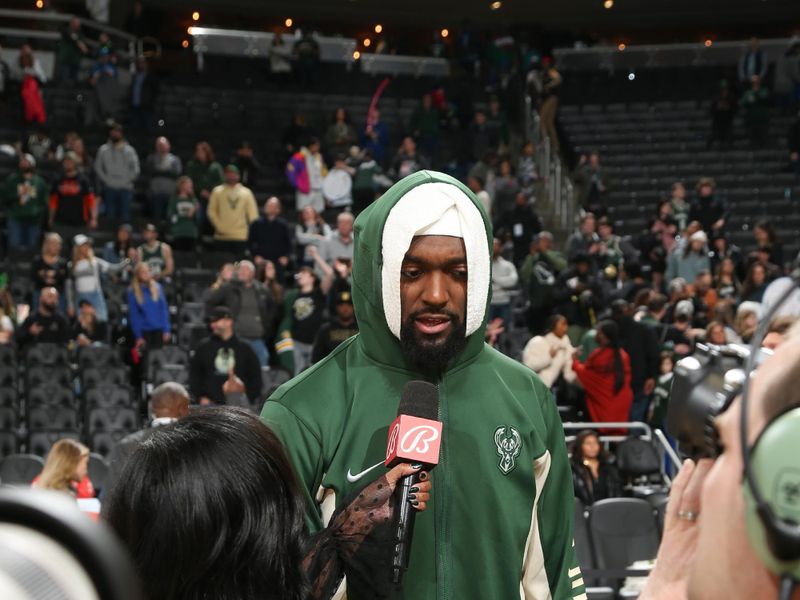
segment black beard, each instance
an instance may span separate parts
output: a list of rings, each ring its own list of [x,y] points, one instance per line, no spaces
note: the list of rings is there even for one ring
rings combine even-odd
[[[404,356],[409,363],[422,371],[426,373],[438,374],[444,372],[451,361],[463,351],[467,343],[465,322],[460,320],[455,314],[443,311],[451,319],[452,329],[450,334],[443,340],[435,342],[428,341],[424,335],[418,332],[415,326],[415,318],[431,311],[423,310],[411,315],[401,326],[400,344]]]

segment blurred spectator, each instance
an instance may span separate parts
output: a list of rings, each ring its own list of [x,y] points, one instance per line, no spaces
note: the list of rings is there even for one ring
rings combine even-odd
[[[598,262],[598,266],[603,267],[613,265],[619,268],[624,261],[633,262],[636,258],[636,251],[630,243],[614,233],[614,229],[613,224],[608,217],[604,216],[597,221],[597,230],[599,241],[599,249],[597,258]]]
[[[147,264],[149,268],[149,275],[156,281],[164,282],[169,280],[174,273],[175,268],[172,249],[169,244],[163,242],[158,239],[158,231],[155,225],[151,223],[144,226],[143,233],[144,243],[137,248],[138,262]]]
[[[712,235],[712,244],[710,256],[713,271],[716,271],[721,261],[726,258],[730,258],[733,261],[736,275],[740,280],[742,278],[743,260],[741,249],[736,245],[731,243],[726,235],[719,231]]]
[[[167,382],[158,386],[153,390],[149,403],[153,418],[144,429],[128,435],[115,444],[108,457],[109,466],[104,485],[103,496],[108,497],[117,482],[127,461],[133,453],[146,438],[152,429],[173,423],[177,420],[189,414],[189,395],[187,391],[181,384],[174,382]]]
[[[139,0],[135,0],[132,7],[131,11],[126,18],[124,27],[127,32],[138,38],[154,34],[152,26],[143,7],[143,3]]]
[[[101,275],[105,273],[118,273],[129,265],[128,259],[118,264],[112,264],[96,257],[92,249],[92,240],[84,234],[78,234],[73,241],[72,261],[70,265],[72,287],[69,300],[69,306],[73,308],[77,306],[81,300],[87,300],[95,307],[99,321],[108,321],[107,307],[103,291]]]
[[[136,58],[136,65],[131,86],[129,111],[128,116],[131,126],[137,129],[143,129],[149,132],[155,127],[155,114],[158,91],[158,82],[156,76],[151,72],[149,62],[144,57]]]
[[[258,218],[258,211],[255,199],[251,190],[240,183],[240,175],[238,167],[234,165],[226,165],[224,173],[224,183],[214,188],[209,198],[208,209],[208,218],[214,229],[215,247],[217,251],[228,252],[238,255],[242,255],[246,252],[250,224]]]
[[[224,175],[222,166],[217,162],[211,145],[205,141],[196,143],[194,156],[187,164],[186,173],[192,180],[194,190],[198,197],[200,204],[199,223],[203,224],[207,219],[207,209],[212,190],[224,183]]]
[[[756,252],[762,260],[776,266],[781,270],[784,268],[784,258],[783,245],[778,236],[772,223],[767,220],[761,220],[756,223],[753,228],[753,234],[756,241]]]
[[[572,468],[572,472],[575,496],[587,507],[599,500],[623,496],[622,484],[618,470],[602,447],[597,433],[590,430],[583,430],[576,437],[572,447],[570,463]]]
[[[77,82],[79,73],[81,58],[89,56],[90,52],[85,40],[81,27],[80,20],[76,17],[72,17],[66,27],[62,30],[56,58],[58,78],[61,81],[68,84]]]
[[[195,197],[192,179],[188,176],[182,176],[177,179],[176,189],[169,201],[167,209],[167,216],[173,248],[178,251],[190,252],[195,251],[199,234],[197,217],[199,208],[199,203]]]
[[[54,155],[55,160],[61,162],[66,154],[69,152],[74,152],[74,144],[76,140],[80,139],[80,135],[75,131],[67,131],[64,135],[63,140],[65,140],[56,147]]]
[[[320,144],[318,139],[312,137],[306,145],[302,146],[300,150],[292,156],[286,166],[286,175],[295,191],[296,209],[299,213],[307,205],[314,207],[319,213],[325,209],[325,203],[322,192],[323,179],[327,173],[327,168],[320,152]]]
[[[384,164],[386,149],[389,142],[389,136],[388,127],[380,119],[380,111],[377,108],[368,114],[367,121],[364,131],[361,137],[361,147],[369,151],[380,166]]]
[[[473,121],[469,127],[469,134],[471,154],[472,160],[477,161],[481,159],[491,148],[490,135],[486,117],[486,113],[482,110],[476,110]]]
[[[600,253],[600,239],[596,231],[596,219],[593,213],[587,212],[580,218],[579,230],[574,233],[568,238],[566,246],[566,254],[568,259],[572,260],[579,255],[585,255],[591,260]]]
[[[391,184],[387,177],[383,175],[382,167],[377,163],[372,154],[371,150],[367,149],[363,151],[363,158],[358,165],[353,180],[352,190],[354,203],[353,208],[354,214],[358,214],[374,201],[380,186],[380,180]]]
[[[128,222],[130,218],[130,210],[135,182],[140,172],[139,158],[134,148],[125,140],[122,126],[115,123],[110,129],[108,142],[102,145],[98,151],[95,163],[95,170],[98,178],[102,185],[102,197],[106,216]]]
[[[744,86],[749,85],[755,75],[761,79],[766,76],[768,68],[768,59],[764,51],[760,49],[759,41],[757,37],[752,37],[749,42],[749,46],[740,58],[738,68],[738,75],[740,84]]]
[[[141,353],[144,349],[151,350],[158,349],[171,340],[171,325],[168,304],[162,287],[152,276],[147,262],[141,261],[135,266],[132,282],[127,294],[128,314],[129,323],[135,340],[135,348]]]
[[[293,249],[291,229],[288,223],[280,216],[281,210],[281,204],[277,197],[272,196],[264,205],[264,215],[251,223],[249,228],[248,243],[250,253],[256,265],[260,267],[265,260],[272,261],[279,270],[279,279],[283,279],[283,275],[290,264]],[[235,306],[227,305],[235,311]]]
[[[488,110],[486,114],[486,122],[489,139],[489,147],[503,154],[507,148],[509,140],[509,131],[508,124],[505,113],[502,111],[499,100],[496,96],[492,96],[489,101]]]
[[[491,269],[492,285],[492,292],[488,320],[491,321],[497,318],[501,318],[505,327],[510,327],[512,315],[511,313],[512,291],[518,289],[518,273],[513,263],[503,258],[502,254],[503,244],[498,238],[493,239],[493,253]]]
[[[51,188],[49,203],[49,215],[48,224],[50,228],[54,226],[66,226],[72,228],[78,228],[87,227],[94,230],[97,226],[97,216],[98,208],[95,196],[87,178],[78,172],[75,159],[69,152],[62,161],[63,171],[61,177],[54,182]]]
[[[734,323],[734,331],[739,336],[743,343],[749,343],[758,326],[759,321],[764,311],[759,302],[745,301],[737,307]]]
[[[325,134],[324,139],[326,154],[330,159],[334,159],[339,155],[347,155],[351,146],[358,142],[358,138],[355,129],[352,125],[347,111],[344,108],[340,107],[335,110],[332,122],[328,127]]]
[[[751,302],[760,303],[769,282],[766,265],[762,262],[758,261],[751,264],[749,268],[745,279],[742,286],[740,298],[742,302]]]
[[[262,266],[258,279],[272,295],[275,308],[275,314],[271,329],[277,331],[277,324],[282,317],[282,313],[284,296],[284,287],[279,281],[277,275],[277,270],[275,264],[271,261],[265,261]]]
[[[572,367],[572,356],[574,349],[569,340],[567,333],[569,324],[563,315],[558,314],[550,316],[545,328],[546,332],[543,336],[536,336],[529,340],[523,351],[521,362],[538,374],[543,383],[549,388],[553,388],[560,379],[569,384],[573,383],[576,377]]]
[[[353,178],[355,172],[355,168],[348,165],[345,154],[338,154],[335,158],[333,166],[323,180],[322,187],[323,194],[327,207],[339,210],[351,210],[353,202],[352,192]]]
[[[573,355],[573,370],[585,390],[587,408],[593,422],[628,422],[633,400],[631,386],[631,369],[629,356],[621,346],[618,327],[613,321],[606,320],[598,323],[596,330],[596,340],[598,347],[591,353],[583,364],[576,357],[581,353],[579,348]]]
[[[266,340],[271,340],[274,333],[272,328],[276,307],[275,301],[267,287],[255,280],[256,267],[252,262],[245,260],[240,262],[236,271],[236,279],[221,286],[207,296],[205,303],[208,314],[213,314],[214,308],[221,306],[228,308],[234,316],[234,330],[239,339],[249,344],[253,349],[261,366],[267,366],[269,357]]]
[[[718,321],[711,321],[707,326],[705,332],[704,342],[708,344],[719,345],[723,345],[728,344],[724,324]]]
[[[740,101],[743,107],[745,125],[747,129],[751,144],[755,149],[764,146],[766,142],[769,129],[769,111],[770,99],[768,90],[763,87],[761,79],[755,74],[751,79],[750,87],[742,96]]]
[[[298,253],[298,262],[304,265],[313,266],[313,259],[309,254],[309,247],[313,246],[319,249],[322,245],[331,235],[331,228],[327,224],[319,213],[311,206],[307,206],[301,212],[299,221],[295,228],[295,239],[297,243]]]
[[[409,128],[416,142],[423,153],[434,158],[436,157],[438,150],[440,131],[440,113],[434,106],[431,94],[427,93],[422,96],[420,104],[415,110],[410,119]]]
[[[467,181],[467,185],[469,188],[475,195],[484,208],[489,218],[492,219],[492,200],[490,195],[485,188],[484,181],[478,174],[468,176]]]
[[[96,311],[91,303],[85,300],[81,300],[79,304],[75,321],[72,327],[71,339],[75,340],[78,347],[85,347],[97,343],[105,343],[108,339],[108,324],[97,319]]]
[[[520,270],[520,280],[526,288],[529,276],[536,263],[541,262],[546,263],[549,271],[556,275],[567,268],[567,260],[563,254],[553,249],[554,243],[554,239],[552,233],[548,231],[542,231],[534,237],[529,249],[529,254],[525,259]]]
[[[800,111],[789,129],[787,137],[787,143],[789,154],[789,168],[796,176],[800,177]]]
[[[673,252],[668,256],[666,278],[669,282],[677,277],[682,278],[687,281],[693,281],[701,271],[710,271],[710,264],[707,247],[708,237],[704,231],[698,231],[691,235],[685,247],[676,247]]]
[[[347,339],[358,333],[358,325],[356,320],[350,291],[341,291],[333,297],[333,314],[320,328],[314,341],[311,362],[317,363],[329,355],[337,347]]]
[[[54,155],[52,148],[53,142],[47,132],[47,128],[43,125],[36,125],[33,131],[26,141],[26,147],[29,153],[38,161],[42,161],[51,160]]]
[[[109,264],[117,264],[125,262],[127,260],[133,263],[139,260],[138,251],[131,238],[132,234],[132,227],[127,224],[123,224],[118,227],[116,234],[115,239],[106,243],[103,252],[103,257]],[[112,276],[112,279],[116,279],[122,282],[127,282],[130,278],[132,271],[129,265],[121,271]]]
[[[16,308],[14,299],[7,287],[0,289],[0,344],[5,345],[10,345],[15,343],[15,329],[17,322],[16,315]]]
[[[529,141],[523,145],[522,150],[517,169],[517,175],[522,191],[528,198],[535,199],[536,194],[535,187],[540,178],[536,164],[535,153],[535,149],[533,143]]]
[[[710,271],[704,270],[698,273],[691,287],[691,291],[695,307],[694,322],[695,326],[702,327],[706,325],[710,317],[713,313],[716,305],[719,300],[717,293],[713,286],[713,279]]]
[[[20,47],[18,59],[18,78],[21,82],[20,89],[20,95],[22,102],[24,123],[27,125],[35,122],[41,124],[46,122],[46,115],[40,87],[47,82],[47,78],[40,62],[34,54],[30,45],[26,43]]]
[[[242,184],[249,187],[256,185],[256,175],[262,168],[260,163],[256,158],[251,144],[247,141],[243,141],[237,150],[235,155],[230,162],[236,165],[240,170]]]
[[[161,136],[155,140],[155,152],[146,157],[144,173],[149,180],[148,189],[148,195],[150,215],[155,222],[163,222],[167,215],[168,203],[175,191],[177,179],[182,175],[182,163],[179,157],[170,152],[170,141],[165,137]]]
[[[343,212],[338,215],[337,220],[337,229],[331,233],[330,237],[321,244],[319,250],[320,257],[329,265],[333,266],[335,259],[344,260],[352,265],[354,240],[353,237],[353,224],[354,218],[351,213]]]
[[[427,157],[421,156],[417,150],[416,143],[411,135],[404,137],[400,147],[391,164],[390,175],[398,180],[419,171],[430,167]]]
[[[48,186],[44,179],[35,173],[36,161],[31,154],[23,154],[20,158],[18,165],[18,171],[9,175],[3,184],[2,203],[5,208],[7,220],[7,241],[9,248],[31,249],[37,247],[40,241],[42,228],[48,209]]]
[[[65,314],[67,305],[66,284],[69,276],[67,262],[61,255],[63,244],[62,237],[57,233],[51,232],[45,234],[42,242],[41,253],[34,258],[31,268],[31,277],[34,285],[32,303],[34,307],[39,305],[39,296],[42,289],[52,287],[57,291],[61,302],[60,309]]]
[[[38,309],[26,318],[16,333],[18,347],[23,350],[28,346],[38,343],[51,343],[65,346],[70,338],[69,324],[65,316],[59,312],[59,293],[54,287],[46,287],[41,290],[39,300]]]
[[[718,93],[712,101],[710,109],[711,119],[712,117],[711,129],[707,143],[707,148],[711,148],[716,141],[722,146],[729,146],[731,141],[731,135],[733,128],[734,119],[737,108],[737,104],[726,79],[720,82],[720,88]]]
[[[528,198],[521,192],[517,192],[513,205],[505,211],[495,223],[494,227],[496,234],[505,241],[511,241],[513,246],[513,263],[517,266],[521,265],[529,253],[531,239],[541,231],[541,221],[533,208],[528,202]]]
[[[650,397],[654,390],[659,369],[659,346],[658,339],[653,330],[645,324],[635,321],[629,313],[631,308],[625,300],[615,300],[612,304],[612,319],[617,326],[620,346],[627,354],[629,358],[631,375],[630,386],[633,393],[633,400],[629,417],[631,421],[644,421],[648,413]]]
[[[316,79],[317,71],[320,61],[320,48],[310,29],[306,29],[301,34],[301,36],[295,43],[293,47],[293,54],[295,62],[295,69],[300,84],[308,87],[316,84]]]
[[[101,46],[96,60],[90,71],[89,82],[93,89],[91,100],[84,117],[84,125],[89,125],[99,122],[115,121],[119,117],[122,92],[118,80],[118,72],[115,59],[110,48]]]
[[[559,96],[563,79],[560,73],[556,70],[551,57],[547,56],[541,60],[542,70],[542,86],[539,109],[541,133],[543,137],[549,137],[552,151],[555,155],[559,154],[560,147],[556,124],[557,113],[559,104]]]
[[[704,177],[698,180],[696,188],[697,195],[692,201],[689,216],[689,221],[698,221],[705,232],[709,235],[724,229],[729,213],[727,204],[722,197],[715,194],[716,183],[711,177]]]
[[[595,322],[598,311],[603,305],[602,293],[592,275],[591,268],[591,260],[587,254],[577,253],[570,261],[572,266],[561,273],[556,280],[555,293],[555,300],[558,312],[562,314],[567,318],[570,328],[569,334],[571,342],[576,345],[586,331],[592,327]]]
[[[470,169],[468,173],[467,180],[471,177],[475,177],[479,179],[483,188],[487,192],[489,199],[489,204],[493,207],[496,191],[496,175],[495,171],[498,158],[496,152],[489,150]]]
[[[301,267],[295,277],[297,282],[297,288],[288,292],[285,299],[284,318],[278,329],[278,341],[276,347],[282,366],[297,375],[311,365],[313,346],[316,335],[322,323],[325,302],[317,283],[317,278],[311,267]],[[286,345],[286,340],[291,340],[291,344]],[[286,351],[286,347],[291,350],[291,354]]]
[[[190,362],[189,387],[192,394],[200,405],[223,404],[241,401],[243,393],[250,402],[258,400],[262,387],[261,369],[258,357],[250,344],[240,339],[234,334],[233,315],[230,309],[224,306],[217,306],[212,309],[208,319],[213,334],[202,341],[196,348]]]
[[[271,74],[275,77],[282,77],[292,72],[292,49],[284,40],[283,35],[279,32],[275,32],[270,46],[269,59]]]
[[[691,204],[686,199],[686,189],[683,183],[679,181],[672,184],[670,201],[672,209],[672,215],[676,222],[678,232],[683,232],[687,227],[689,220],[689,216],[691,209]]]
[[[647,422],[652,428],[660,429],[669,435],[666,429],[666,420],[673,377],[674,361],[674,355],[670,352],[662,352],[660,364],[660,373],[651,404]]]
[[[91,481],[88,476],[89,448],[77,441],[69,438],[65,438],[57,441],[50,449],[43,470],[32,482],[32,487],[39,489],[46,489],[69,493],[76,498],[94,498],[96,494]]]
[[[798,93],[800,89],[800,38],[794,36],[786,49],[776,60],[773,85],[773,91],[780,107],[785,112],[790,111],[797,106],[800,97]]]
[[[725,257],[719,262],[716,273],[716,288],[717,294],[720,299],[736,301],[739,298],[741,286],[738,279],[736,264],[733,259],[729,257]]]
[[[663,199],[658,202],[656,214],[650,223],[646,234],[641,237],[639,245],[645,260],[651,264],[666,269],[665,256],[674,249],[678,229],[672,213],[672,205],[670,200]]]
[[[86,0],[85,6],[92,20],[108,25],[110,18],[110,0]]]
[[[284,131],[282,137],[282,141],[285,154],[284,163],[294,154],[300,150],[303,145],[305,145],[312,136],[311,131],[307,124],[305,115],[300,112],[296,112],[293,116],[292,121]]]
[[[496,214],[501,215],[514,207],[517,195],[520,190],[519,181],[515,175],[509,158],[502,158],[499,163],[499,172],[497,176],[495,185],[496,189],[495,198],[495,210]],[[528,199],[526,196],[526,204]]]
[[[580,157],[578,165],[573,175],[573,179],[576,186],[576,194],[580,206],[588,212],[592,212],[601,216],[607,211],[606,196],[608,181],[605,171],[601,166],[598,152],[592,151],[588,157],[584,154]]]

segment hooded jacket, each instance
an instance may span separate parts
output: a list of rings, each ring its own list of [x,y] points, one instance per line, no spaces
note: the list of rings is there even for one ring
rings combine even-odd
[[[417,515],[409,567],[401,590],[391,598],[440,599],[586,599],[573,545],[573,487],[560,418],[548,389],[532,371],[484,343],[490,279],[487,265],[485,275],[485,307],[463,350],[434,382],[439,389],[439,417],[443,425],[440,463],[432,473],[433,491],[429,509]],[[389,424],[395,419],[403,385],[410,380],[427,378],[404,359],[399,342],[387,323],[393,299],[384,299],[382,239],[384,226],[397,201],[420,185],[432,183],[453,185],[478,209],[483,226],[480,251],[491,257],[491,224],[474,195],[459,182],[443,174],[421,171],[398,182],[378,201],[371,204],[356,220],[352,295],[360,333],[339,345],[328,357],[276,390],[264,407],[262,418],[282,441],[293,464],[309,507],[308,519],[312,532],[322,528],[331,511],[348,495],[377,477],[382,470]],[[350,600],[366,598],[356,589],[346,590]],[[468,298],[467,333],[473,319]]]

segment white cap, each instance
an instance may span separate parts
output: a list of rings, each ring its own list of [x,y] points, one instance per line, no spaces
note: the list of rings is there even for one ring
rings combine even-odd
[[[704,231],[700,230],[691,235],[689,239],[692,242],[696,241],[700,241],[704,243],[708,243],[708,238],[706,233]]]
[[[89,243],[91,243],[91,239],[87,236],[83,234],[77,234],[73,239],[73,244],[76,246],[80,246]]]

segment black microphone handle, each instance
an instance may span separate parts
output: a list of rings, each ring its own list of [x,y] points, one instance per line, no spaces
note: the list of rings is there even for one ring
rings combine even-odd
[[[408,567],[413,530],[417,511],[409,501],[410,489],[420,482],[419,472],[408,475],[399,480],[394,491],[395,506],[397,507],[394,531],[395,544],[392,559],[392,583],[399,587],[403,576]]]

